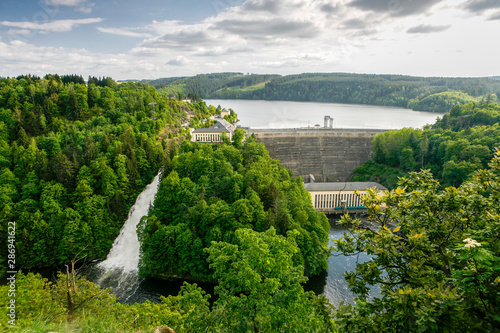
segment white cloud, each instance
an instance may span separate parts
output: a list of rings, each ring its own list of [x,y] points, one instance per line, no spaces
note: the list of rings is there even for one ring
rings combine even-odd
[[[132,31],[130,29],[116,28],[110,28],[98,27],[97,29],[101,32],[106,33],[123,36],[129,37],[144,38],[148,38],[153,36],[149,33]]]
[[[464,8],[469,11],[472,12],[481,14],[486,11],[494,9],[500,9],[500,2],[497,0],[467,0],[464,4]]]
[[[31,73],[42,76],[48,73],[71,74],[75,73],[83,75],[85,77],[89,75],[104,76],[110,76],[117,78],[130,75],[137,78],[147,77],[151,77],[163,68],[142,59],[125,54],[118,54],[94,53],[84,49],[78,49],[59,47],[41,47],[19,40],[14,40],[10,42],[0,42],[0,66],[2,69],[2,75],[8,75],[15,76],[21,74]]]
[[[443,1],[443,0],[368,0],[353,0],[346,5],[355,7],[364,11],[369,11],[377,13],[380,15],[401,17],[406,16],[410,16],[424,14],[428,13],[433,6]]]
[[[441,32],[450,28],[452,26],[448,25],[430,25],[422,24],[417,26],[409,28],[406,33],[420,34]]]
[[[21,22],[0,21],[0,25],[19,28],[26,30],[36,30],[41,33],[58,32],[67,32],[80,25],[98,23],[104,20],[101,18],[86,18],[88,19],[62,20],[56,20],[46,23],[38,23],[25,21]]]
[[[192,24],[174,20],[154,21],[141,27],[97,27],[99,32],[143,39],[126,53],[93,53],[86,50],[44,48],[16,41],[0,44],[0,62],[3,73],[35,73],[39,71],[65,73],[80,73],[84,75],[110,75],[117,79],[134,78],[153,78],[222,71],[287,74],[305,72],[339,72],[394,73],[437,76],[475,76],[498,75],[495,56],[498,52],[491,43],[477,36],[489,36],[494,29],[498,29],[499,20],[487,20],[495,14],[491,10],[483,15],[472,15],[463,5],[473,1],[439,0],[426,0],[417,4],[415,0],[399,0],[404,7],[398,15],[382,10],[384,0],[372,1],[364,0],[248,0],[239,6],[233,6],[217,15]],[[49,32],[56,31],[69,31],[78,25],[102,22],[101,17],[87,20],[61,20],[43,24],[3,21],[0,25],[11,27],[9,33],[13,39],[31,31]],[[66,0],[77,8],[88,2],[75,0]]]
[[[178,56],[174,59],[169,60],[166,64],[168,65],[177,66],[182,66],[191,63],[188,59],[183,56]]]
[[[44,0],[44,3],[48,5],[55,6],[78,6],[83,4],[88,0]]]
[[[43,2],[47,5],[51,6],[55,6],[78,7],[74,10],[88,14],[92,12],[92,8],[96,5],[93,3],[87,1],[89,0],[43,0]]]
[[[82,12],[82,13],[86,14],[90,14],[92,12],[92,8],[96,5],[93,3],[86,3],[86,4],[77,8],[76,11]]]
[[[7,32],[7,34],[12,35],[20,35],[27,36],[31,34],[32,34],[32,30],[26,29],[9,29]]]
[[[368,15],[357,9],[351,10],[351,15],[345,15],[345,7],[341,1],[329,0],[317,1],[295,0],[247,0],[246,2],[196,24],[191,25],[176,21],[153,22],[147,29],[159,35],[145,40],[132,50],[133,54],[151,57],[167,53],[176,65],[183,66],[182,62],[176,61],[179,56],[196,59],[200,71],[208,72],[202,65],[214,62],[210,59],[216,56],[219,61],[228,63],[227,70],[247,71],[246,67],[256,71],[260,68],[278,68],[282,66],[285,71],[296,71],[307,66],[316,70],[326,70],[322,65],[349,63],[348,57],[355,51],[365,38],[369,38],[369,29],[374,29],[373,25],[365,24],[357,26],[353,24],[346,30],[343,22]],[[344,37],[356,34],[362,36],[352,43]],[[194,69],[193,64],[189,64],[189,71]]]

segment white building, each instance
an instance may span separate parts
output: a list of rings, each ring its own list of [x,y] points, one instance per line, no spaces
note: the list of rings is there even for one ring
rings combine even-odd
[[[373,182],[326,182],[324,183],[308,183],[304,184],[305,189],[311,194],[312,204],[315,209],[327,213],[342,213],[345,208],[348,211],[366,211],[366,207],[363,206],[362,197],[366,195],[368,188],[374,188],[379,191],[383,191],[388,190],[380,184]]]
[[[194,142],[217,143],[222,142],[222,132],[228,137],[230,141],[232,141],[232,137],[234,133],[235,126],[231,124],[225,120],[219,119],[216,124],[209,128],[199,128],[191,131],[191,141]]]

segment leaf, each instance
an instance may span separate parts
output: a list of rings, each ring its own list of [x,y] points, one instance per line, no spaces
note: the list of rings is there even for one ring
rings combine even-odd
[[[399,227],[397,227],[393,230],[393,234],[394,233],[399,231],[401,227],[397,226]]]

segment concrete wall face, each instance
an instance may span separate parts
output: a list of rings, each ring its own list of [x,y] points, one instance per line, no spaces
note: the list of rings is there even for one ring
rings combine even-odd
[[[305,182],[309,182],[310,174],[314,176],[316,182],[329,182],[348,181],[355,169],[370,159],[372,150],[371,142],[375,134],[381,133],[386,130],[340,130],[298,129],[296,130],[250,130],[249,134],[255,134],[259,142],[264,144],[272,157],[280,160],[283,165],[291,169],[297,178],[300,174]]]

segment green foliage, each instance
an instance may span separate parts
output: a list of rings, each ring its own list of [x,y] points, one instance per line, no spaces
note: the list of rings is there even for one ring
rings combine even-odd
[[[170,327],[178,333],[197,332],[268,332],[335,332],[332,310],[325,297],[315,296],[313,292],[304,292],[301,283],[308,279],[303,276],[304,267],[295,264],[294,255],[300,252],[295,242],[299,232],[291,231],[287,237],[277,235],[273,227],[262,234],[248,229],[236,230],[234,244],[223,242],[213,242],[207,250],[211,264],[220,283],[216,290],[218,298],[210,308],[208,295],[195,284],[184,283],[178,296],[162,297],[161,303],[157,304],[147,301],[141,304],[119,304],[109,290],[101,290],[92,283],[77,275],[59,273],[57,279],[52,282],[38,275],[21,273],[17,274],[16,309],[16,328],[22,332],[146,332],[162,326]],[[0,286],[0,306],[5,308],[9,302],[8,293],[9,286]],[[0,327],[3,331],[10,328],[7,322],[8,317],[3,316]]]
[[[325,299],[315,296],[313,292],[305,292],[300,284],[307,280],[303,275],[303,266],[295,266],[293,258],[299,251],[295,241],[300,232],[290,231],[287,238],[277,235],[273,227],[262,234],[248,229],[237,229],[235,236],[235,245],[224,242],[213,242],[207,250],[209,254],[208,260],[214,272],[214,277],[220,282],[216,289],[219,299],[215,302],[211,313],[215,326],[220,328],[220,332],[332,332],[334,328],[333,321],[326,304]]]
[[[477,102],[478,98],[474,98],[466,93],[455,91],[446,91],[444,92],[432,94],[420,99],[416,98],[409,101],[407,107],[414,110],[427,111],[434,111],[438,110],[447,112],[457,105],[461,105],[473,102]]]
[[[383,185],[388,189],[392,189],[396,187],[400,177],[404,177],[408,174],[397,168],[392,168],[385,165],[377,163],[371,160],[356,168],[350,180],[356,182],[365,182],[372,181],[377,182]]]
[[[142,242],[141,274],[152,276],[161,275],[208,280],[212,280],[212,273],[206,261],[207,255],[202,249],[209,247],[212,241],[222,241],[232,243],[237,229],[247,228],[262,232],[273,226],[279,234],[286,235],[289,230],[297,230],[300,234],[296,239],[301,252],[296,255],[296,260],[305,266],[307,274],[317,274],[326,268],[328,255],[325,250],[329,229],[329,225],[325,215],[314,210],[308,194],[303,187],[301,179],[294,179],[290,171],[282,167],[277,160],[270,159],[265,147],[253,138],[249,138],[243,143],[213,145],[184,142],[181,146],[181,154],[174,157],[167,168],[160,185],[153,208],[139,226],[139,236]]]
[[[476,104],[468,104],[454,107],[433,125],[425,127],[424,130],[407,128],[400,130],[392,130],[375,136],[372,142],[373,148],[372,160],[356,170],[352,179],[361,180],[374,180],[379,179],[383,181],[395,172],[389,168],[396,168],[404,172],[415,171],[422,169],[429,169],[444,186],[458,186],[467,179],[477,169],[486,168],[493,155],[496,147],[500,146],[500,105],[486,101]],[[394,189],[394,180],[383,184]]]
[[[63,76],[49,75],[43,78],[28,76],[0,79],[0,230],[5,231],[8,221],[16,221],[16,240],[19,255],[16,262],[19,267],[27,268],[60,265],[70,260],[80,251],[90,259],[103,257],[108,253],[135,198],[163,165],[169,147],[160,140],[160,132],[174,140],[184,134],[178,129],[185,115],[184,104],[170,99],[162,99],[153,87],[133,82],[118,84],[109,77],[99,78],[89,77],[88,87],[80,76],[72,75]],[[154,97],[156,103],[156,121],[152,120],[150,103]],[[204,103],[196,106],[202,119],[206,115]],[[0,252],[5,259],[7,246],[1,246]]]
[[[9,326],[7,316],[2,316],[0,323],[0,331],[37,332],[125,332],[148,331],[162,325],[173,327],[177,333],[203,331],[208,327],[205,321],[209,316],[208,295],[195,285],[184,284],[178,296],[170,296],[162,299],[162,303],[156,304],[147,301],[141,304],[130,305],[117,303],[115,296],[110,294],[108,290],[102,290],[92,283],[77,275],[74,280],[75,284],[68,289],[68,282],[67,275],[60,273],[55,281],[51,282],[39,275],[18,273],[16,280],[16,327]],[[5,309],[10,300],[8,296],[8,286],[0,286],[0,305]],[[82,305],[75,309],[72,315],[69,314],[68,304],[68,290],[71,290],[71,296],[74,302]]]
[[[447,130],[458,131],[477,126],[492,125],[500,122],[500,105],[497,103],[492,103],[488,98],[478,103],[469,103],[462,106],[458,105],[452,108],[449,113],[445,114],[441,119],[437,121],[433,128]]]
[[[422,130],[409,128],[405,128],[400,130],[392,130],[375,136],[372,142],[373,148],[373,160],[377,163],[386,165],[392,167],[399,167],[406,171],[412,171],[416,165],[415,158],[415,153],[418,153],[420,149],[418,143],[422,136]]]
[[[241,89],[245,91],[253,91],[263,87],[265,83],[274,78],[280,77],[277,75],[259,75],[255,74],[249,75],[245,75],[241,73],[215,73],[211,74],[202,74],[191,77],[179,77],[158,79],[146,82],[156,87],[162,92],[169,95],[176,95],[180,93],[187,96],[191,94],[206,98],[212,93],[219,90],[225,91],[229,90],[233,91]]]
[[[428,171],[413,173],[401,180],[398,188],[379,197],[374,191],[364,200],[369,212],[369,219],[377,229],[363,227],[360,221],[344,216],[343,223],[352,223],[351,233],[335,241],[334,249],[350,255],[363,251],[373,256],[370,261],[357,265],[356,270],[345,275],[351,290],[360,296],[357,306],[341,306],[337,311],[338,324],[345,331],[370,331],[377,332],[396,331],[419,332],[492,332],[500,329],[500,236],[500,149],[490,164],[490,169],[475,172],[471,180],[457,188],[451,187],[441,190]],[[370,286],[379,284],[381,289],[380,297],[369,301],[366,297]]]

